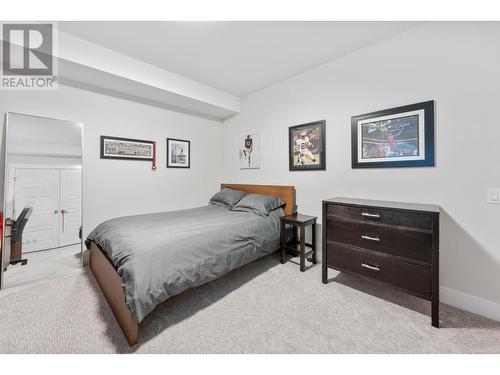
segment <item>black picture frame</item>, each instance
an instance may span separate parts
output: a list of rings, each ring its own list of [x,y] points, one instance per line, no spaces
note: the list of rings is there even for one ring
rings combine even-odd
[[[434,100],[422,102],[354,116],[351,119],[351,156],[353,169],[362,168],[395,168],[418,167],[435,167],[434,123]],[[392,119],[400,119],[418,116],[418,125],[417,132],[419,135],[422,116],[424,121],[423,131],[423,137],[416,138],[419,145],[416,151],[418,156],[397,156],[397,160],[391,160],[391,157],[385,157],[385,153],[383,153],[386,160],[372,161],[365,161],[359,160],[360,152],[358,145],[364,141],[358,137],[362,136],[359,131],[361,125],[367,121],[365,120],[383,118],[381,117],[394,116]],[[417,160],[421,155],[420,139],[424,140],[423,148],[424,152],[423,159]],[[404,116],[410,112],[416,113],[414,111],[423,111],[423,116],[413,114]],[[363,146],[362,153],[366,152]],[[381,158],[371,158],[374,159],[383,159]],[[375,120],[376,123],[381,120]],[[409,160],[400,160],[405,158]]]
[[[301,171],[322,170],[326,169],[326,120],[320,120],[289,127],[288,137],[289,139],[289,171]],[[307,164],[299,165],[293,161],[297,156],[295,139],[294,137],[294,133],[304,130],[305,131],[311,130],[314,128],[319,128],[319,144],[315,144],[318,148],[319,160],[319,164]]]
[[[103,159],[131,160],[140,161],[153,161],[154,157],[154,141],[150,141],[138,139],[126,138],[109,136],[105,136],[101,135],[100,138],[100,158]],[[139,157],[127,155],[106,155],[104,147],[106,140],[121,141],[127,142],[142,143],[151,145],[151,157]]]
[[[191,150],[190,142],[189,140],[185,140],[172,138],[168,138],[166,139],[167,149],[167,154],[166,167],[169,168],[190,168]],[[187,161],[187,165],[173,165],[170,158],[170,150],[171,152],[170,145],[170,141],[186,143],[188,147],[188,151],[187,156],[188,157]]]

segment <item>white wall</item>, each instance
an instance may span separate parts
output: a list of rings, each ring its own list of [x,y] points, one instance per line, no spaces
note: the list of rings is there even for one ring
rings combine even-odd
[[[221,174],[220,157],[221,123],[95,93],[68,87],[61,85],[57,91],[0,91],[0,113],[16,112],[83,122],[83,186],[84,232],[88,233],[101,221],[118,216],[187,208],[205,204],[218,187],[217,183]],[[157,172],[151,172],[151,162],[123,160],[100,160],[100,135],[119,136],[157,141],[158,167]],[[166,137],[191,140],[191,169],[166,169]]]
[[[500,187],[498,106],[500,102],[500,23],[436,23],[423,25],[282,82],[242,99],[242,112],[223,123],[223,181],[296,185],[299,212],[321,216],[321,199],[341,196],[440,204],[442,208],[441,221],[441,272],[442,300],[467,308],[466,304],[458,301],[463,294],[452,292],[457,291],[497,303],[484,305],[498,310],[488,316],[500,318],[500,205],[487,205],[486,200],[486,187]],[[351,169],[350,150],[350,116],[432,99],[436,101],[436,168],[381,169]],[[326,171],[288,172],[288,126],[322,119],[326,119]],[[238,170],[238,140],[243,134],[260,133],[261,147],[261,168],[257,170]]]

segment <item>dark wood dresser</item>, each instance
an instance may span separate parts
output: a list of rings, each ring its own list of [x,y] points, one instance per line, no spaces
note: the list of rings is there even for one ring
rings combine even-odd
[[[323,283],[328,283],[328,268],[359,275],[380,281],[417,296],[431,301],[432,309],[432,326],[439,327],[439,206],[431,205],[342,198],[323,200],[322,217]]]

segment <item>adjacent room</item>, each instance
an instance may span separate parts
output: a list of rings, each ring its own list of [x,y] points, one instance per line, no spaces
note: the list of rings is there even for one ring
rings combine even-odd
[[[0,170],[2,197],[0,291],[0,353],[122,353],[253,354],[352,353],[371,354],[500,353],[500,171],[497,164],[500,127],[496,124],[500,82],[500,22],[332,21],[57,21],[51,22],[2,22],[0,111],[3,115]]]
[[[12,113],[7,113],[5,117],[5,193],[4,212],[9,221],[6,225],[5,257],[3,287],[7,288],[64,274],[81,268],[82,260],[81,254],[82,250],[80,237],[81,216],[82,124],[35,116]]]

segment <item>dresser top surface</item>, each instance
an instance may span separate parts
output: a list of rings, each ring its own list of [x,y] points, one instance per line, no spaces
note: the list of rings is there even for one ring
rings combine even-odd
[[[402,202],[386,201],[363,199],[350,198],[340,197],[328,199],[322,201],[328,203],[336,203],[345,205],[364,206],[368,206],[384,208],[403,210],[407,210],[438,213],[440,212],[440,206],[431,204],[410,203]]]

